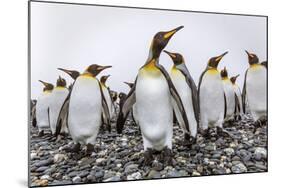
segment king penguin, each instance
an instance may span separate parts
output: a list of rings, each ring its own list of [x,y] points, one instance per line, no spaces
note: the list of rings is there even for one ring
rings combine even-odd
[[[218,65],[221,60],[228,52],[226,52],[219,56],[214,57],[209,60],[206,68],[201,75],[199,79],[198,89],[200,117],[200,126],[203,132],[203,135],[207,135],[205,134],[208,133],[208,128],[216,127],[219,132],[222,128],[226,110],[226,104],[223,85],[221,78],[220,73],[217,69]]]
[[[239,76],[239,73],[238,75],[231,77],[230,80],[231,80],[235,95],[235,117],[234,115],[235,120],[241,120],[243,115],[242,104],[242,96],[240,88],[236,83],[236,81]]]
[[[52,134],[55,135],[56,133],[56,128],[57,120],[59,116],[59,113],[64,102],[69,92],[68,88],[66,88],[66,83],[65,79],[64,79],[59,76],[59,77],[57,80],[56,86],[53,90],[51,96],[51,100],[49,108],[50,116],[50,126]],[[66,124],[65,119],[64,120],[62,123],[62,127],[60,133],[66,135],[68,132]]]
[[[103,93],[107,103],[109,111],[110,118],[111,120],[114,114],[115,114],[115,110],[113,105],[113,101],[110,94],[110,89],[107,85],[106,87],[106,83],[107,79],[111,76],[109,75],[105,75],[107,76],[102,76],[100,79],[100,81]],[[103,114],[103,118],[105,118],[104,113]]]
[[[185,140],[187,141],[191,141],[193,144],[196,140],[197,131],[199,119],[199,110],[198,101],[197,88],[192,77],[191,76],[185,64],[185,61],[182,55],[178,53],[174,53],[164,50],[164,52],[168,54],[171,58],[172,59],[174,64],[171,70],[171,78],[176,89],[180,96],[183,103],[188,120],[189,125],[190,135],[189,135],[188,131],[185,126],[183,119],[179,118],[181,117],[179,109],[175,108],[175,113],[181,127],[185,134]],[[175,103],[174,100],[173,103]]]
[[[263,122],[261,121],[266,120],[267,112],[267,67],[259,63],[259,58],[254,54],[247,51],[246,52],[248,56],[248,62],[250,66],[246,71],[245,76],[244,82],[242,100],[243,98],[243,109],[245,113],[246,107],[246,98],[248,103],[251,115],[256,123]]]
[[[39,82],[40,82],[44,85],[43,92],[39,97],[36,104],[36,116],[37,124],[39,131],[39,136],[43,136],[44,134],[44,130],[48,129],[50,126],[49,107],[51,101],[51,97],[50,97],[54,87],[51,83],[49,83],[39,80]]]
[[[134,104],[136,105],[137,117],[141,130],[144,148],[144,165],[150,165],[153,160],[153,152],[162,153],[163,159],[164,166],[172,163],[172,147],[173,125],[173,115],[172,98],[176,101],[177,105],[181,112],[187,128],[188,130],[188,123],[185,111],[180,97],[167,72],[162,65],[159,64],[159,58],[162,51],[176,32],[183,28],[183,25],[170,31],[164,32],[159,32],[155,35],[151,44],[147,61],[139,70],[133,87],[130,91],[120,112],[117,121],[117,132],[121,132],[127,116]]]
[[[222,69],[220,73],[221,73],[221,77],[223,85],[224,92],[226,100],[226,112],[224,121],[226,122],[230,120],[234,117],[235,107],[235,95],[232,83],[229,78],[228,76],[228,72],[225,66],[224,69]]]
[[[138,125],[137,119],[136,108],[134,104],[131,111],[132,115],[132,118],[136,125],[137,123]],[[123,82],[128,85],[131,90],[134,86],[134,83],[127,82]]]
[[[91,154],[94,150],[94,144],[100,127],[102,123],[102,116],[101,118],[102,111],[104,111],[107,128],[110,130],[110,125],[109,110],[105,98],[103,94],[101,85],[99,81],[96,77],[99,73],[105,69],[112,67],[110,66],[104,66],[93,64],[86,69],[83,74],[79,74],[76,78],[71,74],[73,79],[75,79],[73,85],[68,98],[67,121],[70,134],[74,142],[74,147],[65,149],[68,151],[73,152],[79,152],[81,144],[85,144],[87,147],[86,154]],[[70,73],[67,70],[63,72]]]

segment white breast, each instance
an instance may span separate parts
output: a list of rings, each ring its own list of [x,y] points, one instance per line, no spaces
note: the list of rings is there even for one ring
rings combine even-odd
[[[216,70],[212,70],[206,72],[203,77],[202,80],[200,88],[200,108],[201,124],[204,130],[205,128],[209,126],[221,126],[224,116],[224,93],[223,86],[219,72]]]
[[[233,85],[234,91],[238,98],[240,110],[240,114],[244,113],[243,112],[242,107],[242,98],[241,91],[238,85],[234,84],[236,85]]]
[[[65,88],[55,87],[51,95],[51,99],[49,110],[50,108],[50,127],[53,134],[55,134],[56,128],[57,119],[62,106],[69,92],[67,88]]]
[[[37,123],[39,130],[41,130],[49,127],[49,123],[48,110],[47,112],[49,105],[50,101],[50,97],[51,93],[45,92],[39,96],[39,97],[36,104],[36,117]]]
[[[227,106],[226,119],[227,120],[233,116],[234,115],[235,107],[235,98],[233,86],[230,80],[228,79],[224,79],[226,80],[222,80],[224,89],[224,91],[226,99]]]
[[[101,95],[100,91],[99,84],[96,78],[89,77],[83,76],[79,76],[74,84],[70,99],[69,110],[68,123],[69,127],[69,131],[73,139],[76,143],[78,142],[86,144],[89,143],[94,144],[99,128],[101,124],[102,105],[101,100]]]
[[[137,114],[137,118],[140,126],[144,141],[144,148],[150,147],[161,150],[165,145],[171,148],[172,140],[171,142],[172,132],[172,113],[171,98],[167,81],[166,80],[162,73],[150,74],[149,72],[145,72],[140,71],[137,81],[136,86],[136,100],[135,109]]]
[[[261,117],[266,115],[267,101],[267,75],[266,68],[260,65],[256,65],[253,67],[248,69],[248,71],[246,81],[246,90],[248,102],[251,113],[253,116],[254,120],[258,120]]]
[[[112,118],[114,109],[113,104],[111,100],[110,94],[108,89],[106,87],[102,86],[102,90],[106,101],[108,106],[110,117],[111,118]]]
[[[181,98],[185,111],[187,115],[189,126],[190,131],[192,136],[195,137],[196,137],[197,131],[197,122],[195,118],[193,106],[192,96],[192,92],[186,81],[186,79],[184,75],[178,70],[176,69],[172,69],[171,74],[171,78],[176,89]],[[178,120],[181,127],[185,132],[187,131],[183,120],[179,110],[176,106],[174,99],[173,101],[173,105],[174,107],[177,120]]]

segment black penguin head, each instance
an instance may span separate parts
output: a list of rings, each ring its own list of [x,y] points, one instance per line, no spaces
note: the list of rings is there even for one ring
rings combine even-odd
[[[236,80],[240,75],[238,73],[238,75],[231,77],[230,79],[233,85],[234,83],[235,85]]]
[[[107,80],[110,76],[111,75],[105,75],[100,78],[100,82],[105,85],[105,84]]]
[[[74,70],[69,70],[61,68],[58,68],[58,70],[60,70],[66,73],[70,76],[71,76],[72,79],[76,80],[77,78],[78,76],[79,78],[80,73],[78,71]]]
[[[95,64],[90,65],[86,70],[85,73],[88,73],[95,77],[96,76],[102,71],[105,69],[113,67],[111,66],[103,66]]]
[[[115,91],[110,90],[110,94],[112,98],[112,99],[114,103],[117,99],[118,95],[119,94]]]
[[[154,37],[151,45],[152,55],[154,58],[158,58],[160,55],[161,51],[165,48],[169,41],[175,33],[184,27],[185,26],[180,26],[172,30],[168,31],[163,31],[156,33]]]
[[[248,61],[249,65],[258,64],[259,63],[259,59],[258,58],[255,54],[251,53],[250,53],[246,50],[244,51],[247,53],[248,57]]]
[[[126,84],[131,88],[134,86],[134,83],[124,82]]]
[[[225,69],[222,69],[220,73],[222,78],[227,78],[228,77],[228,73],[226,67],[223,68]]]
[[[120,98],[118,99],[122,99],[127,96],[126,95],[126,94],[122,92],[120,92],[118,96]]]
[[[164,50],[164,52],[168,54],[171,58],[173,61],[174,65],[180,65],[180,64],[184,63],[184,59],[182,55],[178,53],[174,53]]]
[[[58,80],[57,78],[56,86],[59,87],[66,87],[66,83],[65,79],[61,78],[61,76],[59,76]]]
[[[44,86],[43,91],[52,91],[54,87],[53,84],[45,82],[41,80],[38,81],[41,82]]]
[[[223,53],[223,54],[219,56],[213,57],[209,60],[208,65],[209,68],[217,68],[218,65],[221,60],[228,52],[227,52]]]

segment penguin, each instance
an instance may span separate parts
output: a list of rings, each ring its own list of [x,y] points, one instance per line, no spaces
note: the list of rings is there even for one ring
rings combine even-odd
[[[50,126],[49,107],[51,99],[51,94],[53,90],[54,87],[53,84],[45,82],[41,80],[38,81],[40,82],[44,85],[43,92],[39,97],[36,104],[36,118],[37,124],[39,131],[39,136],[43,136],[44,135],[44,131],[50,127]]]
[[[122,92],[121,91],[118,95],[119,101],[119,112],[121,110],[126,99],[127,96],[128,95]]]
[[[191,144],[195,142],[198,128],[199,116],[199,110],[198,101],[197,88],[192,77],[191,76],[185,64],[185,61],[182,55],[178,53],[174,53],[164,50],[164,52],[168,54],[171,58],[174,64],[172,68],[170,73],[172,81],[176,89],[180,96],[183,103],[188,120],[189,125],[190,135],[188,133],[188,129],[187,131],[184,122],[180,117],[180,112],[177,108],[173,109],[175,110],[176,117],[179,122],[180,126],[184,132],[186,142],[191,140]],[[173,103],[175,103],[174,100]]]
[[[69,100],[71,91],[74,83],[76,79],[80,76],[80,72],[79,72],[75,70],[69,70],[61,68],[58,68],[58,70],[62,71],[68,74],[74,81],[74,82],[69,85],[68,88],[69,91],[67,96],[61,108],[57,119],[56,126],[55,136],[57,137],[61,132],[62,127],[67,127],[62,129],[64,129],[68,128],[67,115],[68,117]]]
[[[106,117],[106,124],[110,131],[110,125],[109,110],[104,96],[102,91],[102,87],[99,81],[96,77],[100,72],[113,66],[104,66],[93,64],[88,67],[84,72],[77,77],[73,84],[72,90],[70,92],[69,96],[69,100],[67,120],[69,132],[74,142],[74,147],[66,149],[67,151],[74,152],[79,152],[80,150],[81,144],[85,144],[87,148],[86,151],[87,154],[91,154],[94,150],[94,144],[100,127],[102,123],[102,119],[101,115],[103,110]]]
[[[66,83],[65,79],[64,79],[59,76],[59,77],[57,80],[56,86],[53,90],[53,91],[51,95],[51,101],[49,106],[50,118],[50,125],[51,131],[53,135],[56,135],[56,131],[57,119],[58,119],[61,108],[65,100],[68,95],[69,91],[67,87],[66,88]],[[62,127],[60,133],[60,134],[65,135],[68,133],[68,132],[65,120],[63,123],[62,121]]]
[[[109,75],[105,75],[107,76],[102,76],[100,79],[100,81],[103,93],[105,97],[108,107],[109,111],[110,119],[112,119],[112,118],[115,113],[114,104],[113,106],[113,101],[110,94],[110,90],[108,86],[106,86],[106,83],[107,79],[111,76]],[[104,115],[103,113],[103,118],[105,118]]]
[[[246,98],[248,103],[250,112],[253,118],[256,123],[260,123],[267,118],[267,68],[263,65],[259,63],[259,58],[254,54],[247,51],[246,51],[248,58],[249,68],[246,70],[242,95],[243,105],[243,110],[245,113],[246,107]]]
[[[31,116],[31,120],[33,128],[34,126],[35,128],[37,124],[36,115],[36,106],[37,100],[30,100],[30,109],[31,115],[30,113]]]
[[[242,102],[242,96],[240,88],[236,83],[236,79],[240,76],[238,73],[238,75],[231,77],[230,80],[231,80],[235,95],[235,117],[234,115],[235,120],[241,120],[243,115]]]
[[[113,101],[114,104],[117,100],[118,98],[118,93],[116,91],[110,90],[110,94]]]
[[[232,82],[230,80],[228,76],[228,72],[225,66],[224,69],[220,70],[222,71],[220,72],[223,85],[224,92],[226,100],[226,113],[224,121],[226,122],[230,120],[233,118],[235,110],[235,95]]]
[[[226,99],[225,99],[223,83],[222,84],[220,73],[217,68],[220,61],[228,52],[222,53],[222,55],[209,59],[206,69],[204,70],[199,79],[198,90],[199,107],[200,117],[200,128],[202,129],[204,137],[208,133],[208,129],[212,127],[216,127],[219,134],[223,126],[223,121],[225,117],[226,109]]]
[[[135,124],[138,124],[137,119],[137,117],[135,105],[133,105],[131,112],[132,116],[132,120],[133,120]],[[134,85],[134,83],[124,82],[124,83],[128,85],[130,89],[132,89]]]
[[[261,61],[261,65],[265,66],[267,70],[268,65],[268,62],[267,61],[263,61],[262,63]]]
[[[186,126],[188,130],[188,122],[183,104],[178,93],[169,76],[169,75],[162,65],[159,64],[159,58],[162,51],[176,32],[183,28],[183,25],[170,31],[162,32],[158,32],[153,38],[149,52],[148,58],[146,62],[139,70],[133,87],[128,94],[121,110],[118,116],[117,123],[117,131],[121,133],[127,116],[134,104],[136,105],[138,123],[141,130],[144,149],[144,165],[150,165],[153,160],[153,153],[161,153],[162,158],[164,165],[170,165],[172,162],[172,147],[173,125],[173,108],[171,99],[173,98],[176,102]]]

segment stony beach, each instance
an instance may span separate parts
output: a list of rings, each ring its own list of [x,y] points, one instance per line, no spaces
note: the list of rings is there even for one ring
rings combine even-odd
[[[78,154],[64,152],[64,148],[73,144],[70,136],[61,138],[57,140],[51,136],[50,131],[42,137],[38,137],[38,128],[30,126],[30,170],[31,186],[40,186],[87,183],[106,182],[129,180],[152,179],[162,178],[183,177],[213,175],[232,174],[252,172],[267,172],[267,124],[260,127],[254,127],[252,119],[245,115],[240,121],[229,123],[224,125],[225,129],[230,133],[230,136],[218,137],[215,134],[203,139],[199,132],[197,139],[197,143],[190,147],[186,146],[182,143],[183,137],[182,132],[178,125],[174,125],[173,148],[174,161],[172,166],[165,166],[155,158],[151,166],[143,166],[143,148],[140,130],[131,120],[128,120],[122,135],[116,133],[114,126],[111,133],[105,132],[100,132],[97,139],[96,147],[97,151],[90,156],[86,155],[84,149]]]

